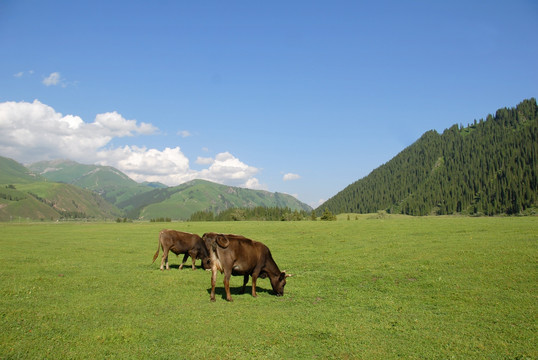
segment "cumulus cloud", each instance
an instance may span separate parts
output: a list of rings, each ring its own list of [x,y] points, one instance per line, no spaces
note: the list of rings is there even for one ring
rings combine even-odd
[[[97,129],[103,133],[105,133],[115,137],[133,136],[135,133],[140,134],[148,135],[156,132],[157,128],[150,124],[146,123],[142,123],[138,125],[136,120],[126,120],[121,115],[114,111],[97,115],[93,124]]]
[[[145,147],[129,146],[125,146],[121,148],[101,150],[97,154],[100,159],[99,164],[112,166],[119,169],[136,181],[140,182],[145,181],[157,181],[169,185],[176,185],[197,178],[197,172],[190,169],[188,158],[181,151],[180,147],[170,148],[166,148],[162,151],[155,149],[149,149]]]
[[[300,175],[292,173],[288,173],[283,176],[283,181],[287,181],[300,179]]]
[[[189,160],[182,152],[179,146],[162,150],[135,146],[111,147],[110,142],[116,138],[153,134],[159,130],[151,124],[129,120],[116,112],[109,112],[96,115],[95,120],[89,124],[76,115],[64,115],[56,111],[51,107],[36,100],[32,103],[24,102],[5,102],[0,104],[0,155],[12,158],[23,163],[64,158],[70,159],[83,163],[96,163],[115,167],[137,181],[158,181],[168,185],[177,185],[196,178],[200,178],[224,184],[260,189],[265,188],[255,176],[259,172],[258,168],[247,165],[228,152],[223,152],[216,155],[214,159],[210,157],[198,157],[195,163],[209,167],[198,171],[191,169]]]
[[[60,84],[61,78],[61,76],[59,72],[52,72],[48,77],[44,78],[43,83],[44,85],[49,86],[56,85]]]
[[[139,124],[134,120],[126,120],[116,112],[97,115],[94,123],[86,123],[80,117],[72,115],[63,115],[57,112],[51,107],[36,100],[32,103],[24,102],[8,102],[0,103],[0,131],[2,135],[0,139],[0,152],[6,156],[12,157],[19,161],[28,162],[58,158],[67,158],[79,161],[96,161],[95,153],[110,142],[115,137],[132,136],[136,134],[148,134],[157,130],[153,125],[144,123]]]
[[[199,171],[200,177],[210,181],[223,182],[229,184],[242,185],[246,184],[246,181],[254,176],[260,170],[242,162],[237,158],[228,152],[218,153],[209,168]]]
[[[263,184],[261,184],[257,178],[251,178],[247,180],[242,186],[243,187],[256,190],[268,190],[267,186]]]

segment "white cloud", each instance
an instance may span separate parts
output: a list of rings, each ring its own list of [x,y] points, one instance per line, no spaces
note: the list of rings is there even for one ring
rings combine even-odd
[[[259,172],[259,169],[245,164],[228,152],[218,153],[214,160],[208,168],[200,171],[199,174],[201,178],[208,180],[234,185],[245,185],[249,179],[253,178],[255,174]]]
[[[177,135],[181,136],[183,138],[189,137],[193,135],[188,131],[186,130],[181,130],[179,131],[178,131]]]
[[[170,148],[166,148],[162,151],[133,146],[124,146],[126,147],[109,150],[102,150],[97,154],[101,159],[98,164],[112,166],[119,169],[138,182],[147,181],[157,181],[169,185],[176,185],[196,178],[197,173],[189,168],[189,160],[181,151],[180,147]]]
[[[197,160],[195,162],[196,164],[205,165],[209,165],[213,163],[214,161],[214,159],[210,157],[197,157]]]
[[[88,123],[76,115],[62,115],[49,106],[36,100],[32,103],[24,102],[0,102],[0,155],[25,163],[63,158],[71,159],[83,163],[96,163],[112,166],[119,169],[137,181],[158,181],[168,185],[177,185],[196,178],[201,178],[220,183],[259,189],[266,187],[254,176],[259,172],[258,168],[247,165],[228,152],[218,153],[214,159],[210,157],[197,157],[196,164],[209,166],[199,171],[191,169],[189,160],[182,152],[179,146],[162,150],[134,146],[114,147],[110,146],[112,139],[137,135],[146,135],[155,133],[159,130],[151,124],[126,119],[118,112],[109,112],[96,115],[94,122]]]
[[[268,190],[267,186],[263,184],[261,184],[257,178],[250,178],[241,186],[243,187],[256,190]]]
[[[61,76],[59,72],[52,72],[48,77],[44,78],[43,83],[44,85],[49,86],[53,85],[57,85],[59,84],[61,80]]]
[[[15,77],[20,78],[24,76],[25,75],[31,75],[35,72],[32,70],[28,70],[30,71],[21,71],[15,74],[12,75]]]
[[[117,137],[132,136],[136,133],[141,134],[148,135],[156,132],[158,130],[153,125],[145,123],[137,124],[136,120],[126,120],[121,115],[114,111],[97,115],[93,124],[96,127],[103,132],[111,135]]]
[[[57,112],[51,107],[36,100],[32,103],[24,102],[8,102],[0,103],[0,152],[19,161],[28,162],[58,158],[68,158],[77,161],[93,162],[97,160],[95,155],[97,151],[106,145],[115,137],[132,136],[136,134],[147,134],[157,131],[153,125],[143,123],[139,124],[134,120],[126,120],[116,112],[97,115],[94,123],[86,123],[80,117],[73,115],[63,115]]]
[[[283,176],[283,181],[287,181],[300,179],[300,175],[292,173],[288,173]]]

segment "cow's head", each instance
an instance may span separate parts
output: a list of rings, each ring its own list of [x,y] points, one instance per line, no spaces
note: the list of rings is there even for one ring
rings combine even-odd
[[[208,249],[215,249],[216,244],[217,245],[223,248],[227,248],[229,245],[229,241],[226,237],[226,236],[222,234],[212,233],[205,233],[202,237]]]
[[[283,296],[284,292],[284,287],[286,284],[286,278],[292,276],[292,274],[286,274],[286,273],[285,269],[278,277],[271,277],[271,284],[273,289],[276,294],[276,296]]]
[[[211,268],[211,260],[210,256],[206,256],[208,257],[204,257],[200,260],[202,261],[202,266],[204,270],[210,270]]]

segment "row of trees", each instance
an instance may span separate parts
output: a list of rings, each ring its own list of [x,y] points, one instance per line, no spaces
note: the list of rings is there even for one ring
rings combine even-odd
[[[259,206],[251,208],[231,208],[216,214],[209,211],[200,211],[192,214],[189,221],[242,221],[246,220],[267,221],[300,221],[310,218],[311,214],[303,210],[292,210],[288,207],[281,208],[279,207],[268,207]]]
[[[516,214],[534,211],[538,205],[538,107],[535,98],[524,101],[515,108],[498,110],[494,116],[490,115],[484,120],[476,121],[466,127],[455,125],[439,134],[435,131],[428,131],[416,142],[366,177],[350,185],[321,206],[335,213],[353,212],[358,213],[368,213],[384,210],[390,213],[399,213],[413,215],[442,214]],[[318,208],[316,213],[321,214],[322,209]]]
[[[190,221],[243,221],[247,220],[252,221],[294,221],[311,220],[316,221],[317,217],[315,211],[309,212],[302,210],[301,211],[295,210],[292,211],[289,207],[282,208],[276,207],[267,207],[260,206],[252,208],[231,208],[217,214],[207,211],[201,211],[191,214]],[[325,210],[319,219],[323,221],[332,221],[336,220],[336,216],[326,208]]]

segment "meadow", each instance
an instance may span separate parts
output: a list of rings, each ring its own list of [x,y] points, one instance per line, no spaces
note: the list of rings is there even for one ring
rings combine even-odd
[[[410,217],[367,215],[351,215],[332,222],[310,221],[288,222],[78,223],[0,223],[0,359],[50,358],[253,359],[451,359],[538,359],[537,319],[538,301],[538,217]],[[209,302],[210,273],[201,269],[199,259],[196,272],[187,267],[177,270],[182,257],[170,256],[171,271],[159,271],[160,258],[151,264],[157,245],[158,233],[163,227],[202,234],[209,231],[241,234],[268,245],[279,268],[295,275],[288,280],[283,298],[274,296],[268,279],[259,279],[257,286],[258,297],[239,293],[243,277],[231,277],[233,303],[224,301],[223,275],[217,277],[217,302]]]

